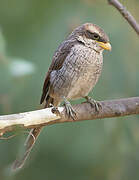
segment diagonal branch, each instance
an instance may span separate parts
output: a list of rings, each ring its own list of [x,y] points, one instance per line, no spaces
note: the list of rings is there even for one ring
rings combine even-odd
[[[125,7],[117,0],[108,0],[109,4],[113,5],[122,15],[128,22],[133,28],[136,32],[139,36],[139,25],[135,19],[131,14],[129,11],[127,11]]]
[[[52,113],[52,108],[47,108],[45,109],[28,112],[23,113],[15,114],[0,116],[0,134],[1,136],[5,133],[9,131],[14,131],[17,126],[24,128],[30,128],[37,127],[41,125],[45,126],[48,125],[57,123],[70,122],[74,120],[72,120],[67,118],[66,115],[64,107],[59,107],[58,109],[60,113],[60,115],[55,115],[57,114]],[[100,102],[102,107],[98,113],[95,112],[95,108],[93,108],[87,103],[78,104],[73,106],[73,107],[77,113],[77,119],[74,121],[90,120],[107,118],[123,116],[138,114],[139,114],[139,97],[131,97],[133,98],[128,98],[115,100],[103,101]]]

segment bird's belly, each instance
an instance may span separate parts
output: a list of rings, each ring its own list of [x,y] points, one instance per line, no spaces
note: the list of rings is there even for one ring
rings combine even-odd
[[[85,72],[84,74],[83,72],[81,76],[80,74],[80,77],[74,81],[74,78],[73,80],[69,89],[70,89],[70,90],[67,96],[67,99],[79,99],[79,98],[87,96],[88,94],[92,89],[95,85],[98,79],[100,74],[95,73],[91,72]]]

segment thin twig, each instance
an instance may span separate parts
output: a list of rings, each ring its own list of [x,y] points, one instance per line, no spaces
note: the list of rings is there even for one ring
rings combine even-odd
[[[126,6],[125,8],[118,0],[108,0],[109,4],[113,5],[122,15],[128,22],[136,32],[139,36],[139,25],[135,19],[131,14],[128,10],[127,12]]]
[[[52,113],[52,108],[47,108],[45,109],[28,112],[16,114],[0,116],[0,132],[1,136],[5,133],[9,131],[14,131],[16,126],[17,127],[28,128],[39,127],[40,125],[44,125],[43,126],[57,123],[70,122],[74,120],[67,118],[64,108],[65,107],[59,107],[58,109],[61,115],[61,116],[57,114]],[[123,116],[137,114],[139,114],[139,97],[133,97],[131,98],[127,98],[123,99],[106,101],[102,101],[100,102],[101,106],[102,107],[98,113],[95,110],[95,108],[92,108],[89,103],[85,103],[79,104],[73,106],[77,114],[77,119],[73,122],[85,120],[90,120],[107,118]]]

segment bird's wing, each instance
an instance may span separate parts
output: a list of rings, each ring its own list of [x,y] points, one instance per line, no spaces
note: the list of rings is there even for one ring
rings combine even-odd
[[[46,97],[47,99],[48,92],[49,94],[50,80],[50,75],[53,70],[59,70],[62,66],[63,63],[69,53],[71,49],[75,44],[76,43],[75,39],[74,41],[66,40],[68,41],[65,41],[62,43],[54,54],[51,65],[50,66],[46,75],[45,82],[44,80],[43,90],[40,102],[41,105],[45,99]]]

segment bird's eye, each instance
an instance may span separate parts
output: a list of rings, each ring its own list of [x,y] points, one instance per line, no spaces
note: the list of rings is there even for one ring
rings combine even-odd
[[[95,40],[99,40],[100,38],[100,37],[97,33],[93,33],[89,31],[87,31],[87,36],[91,39]]]
[[[98,34],[94,33],[92,35],[92,39],[97,40],[101,39],[100,38],[100,36]]]

